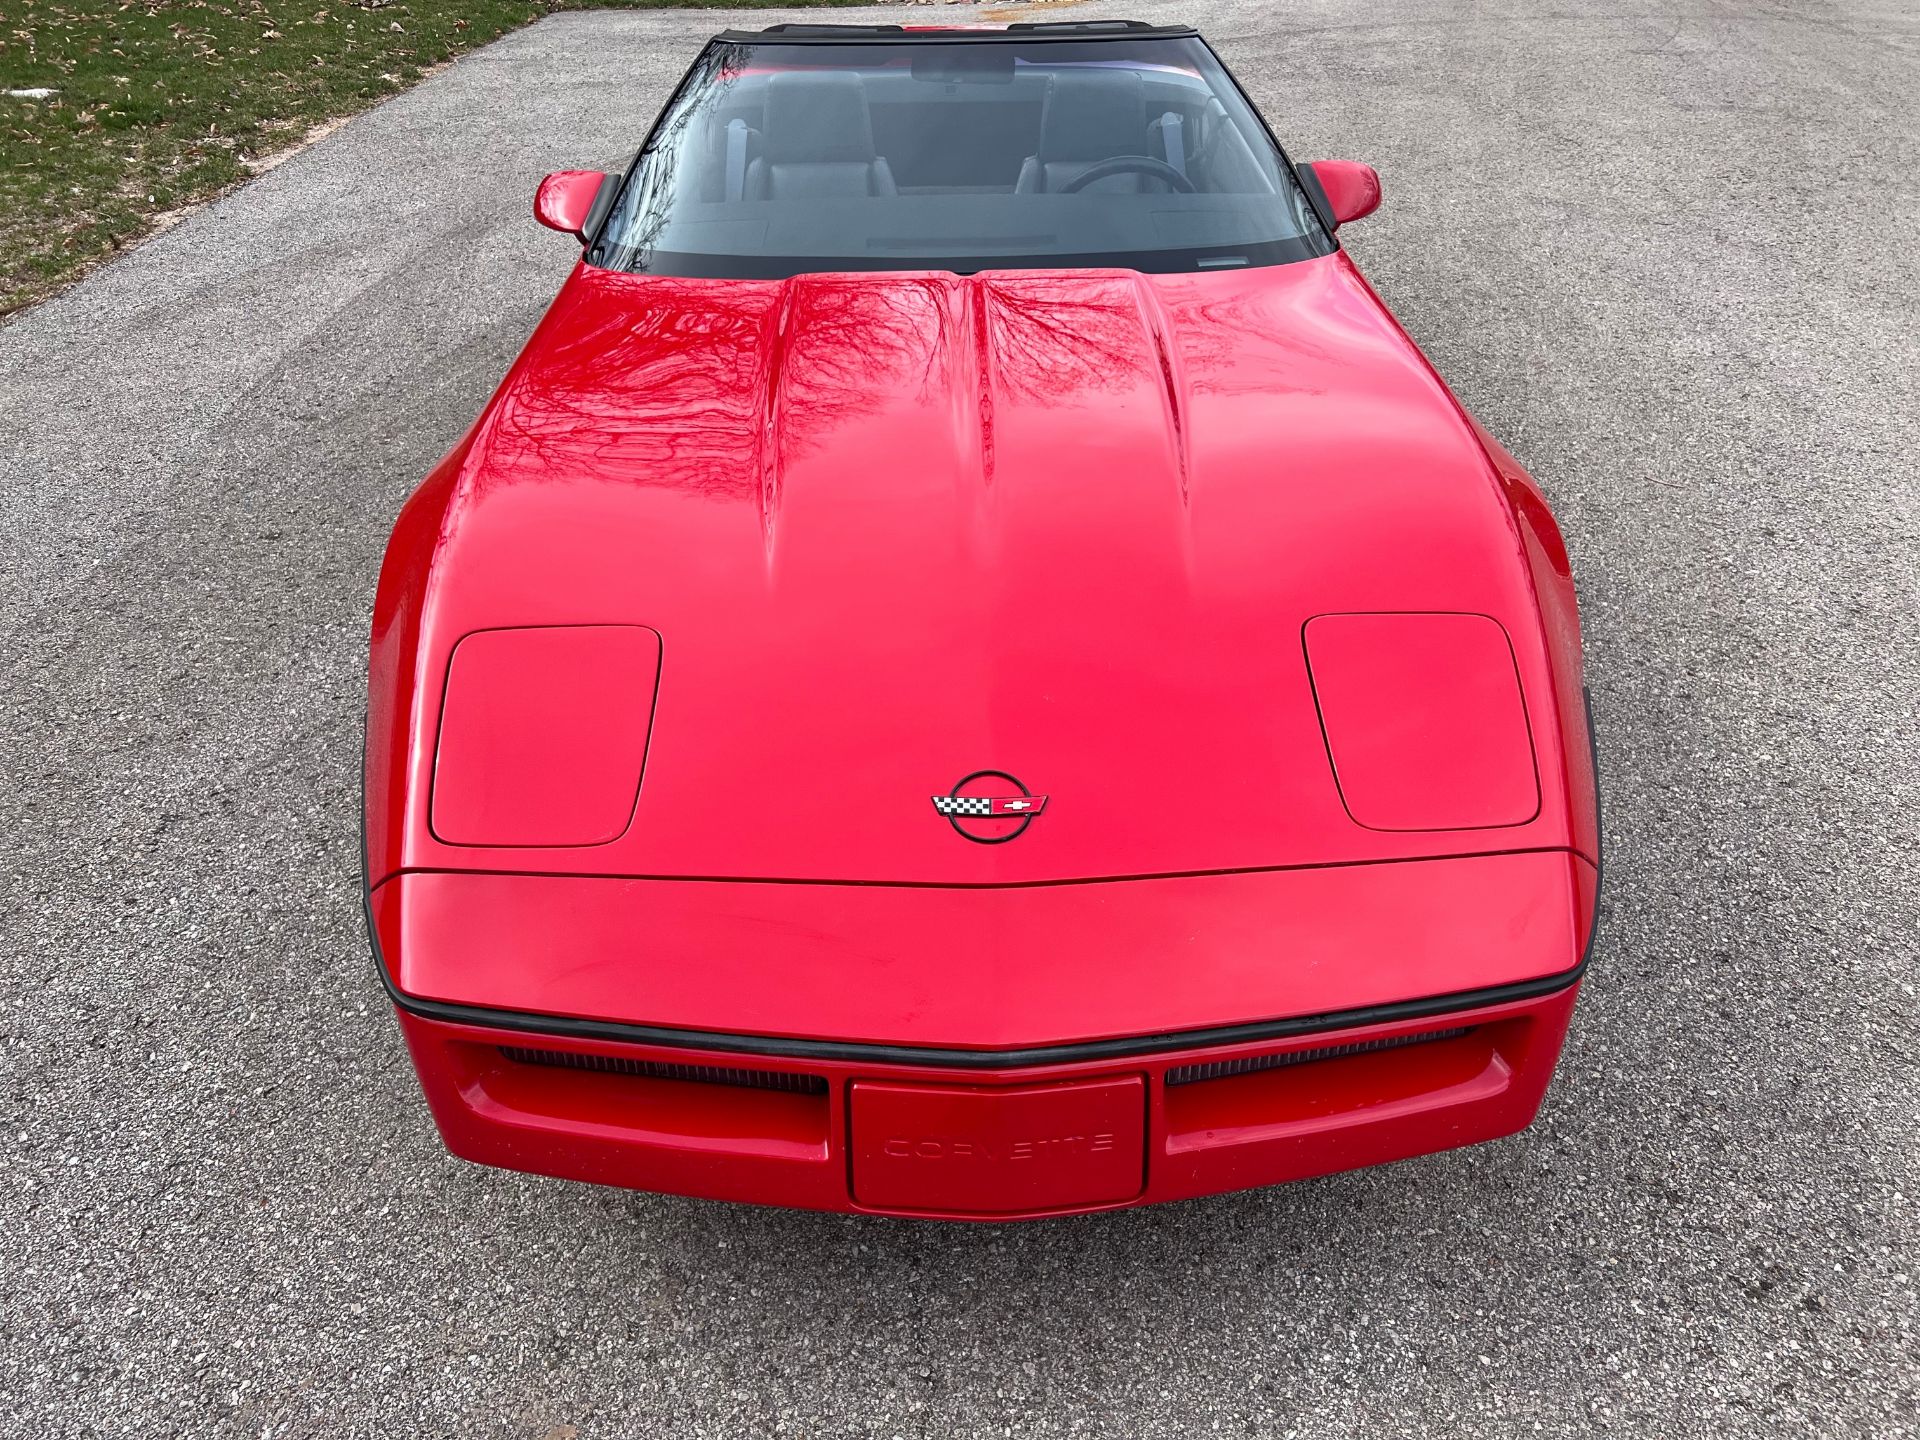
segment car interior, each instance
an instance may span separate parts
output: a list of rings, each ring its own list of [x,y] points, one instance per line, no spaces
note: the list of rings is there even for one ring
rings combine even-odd
[[[1149,74],[1130,67],[1091,65],[1011,72],[999,83],[933,81],[905,71],[791,70],[743,76],[719,91],[695,142],[707,161],[692,167],[702,180],[698,199],[710,203],[895,195],[1095,193],[1116,194],[1274,194],[1274,181],[1216,98],[1192,76]]]

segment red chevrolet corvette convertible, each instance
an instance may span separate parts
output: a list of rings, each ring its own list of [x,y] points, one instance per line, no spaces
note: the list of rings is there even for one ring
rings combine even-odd
[[[581,259],[475,426],[403,506],[385,557],[373,617],[365,798],[367,908],[376,961],[442,1136],[455,1154],[492,1165],[656,1191],[824,1209],[963,1219],[1056,1216],[1265,1185],[1507,1136],[1533,1120],[1561,1049],[1594,929],[1601,838],[1574,588],[1562,539],[1536,485],[1448,391],[1336,241],[1380,196],[1367,165],[1290,162],[1209,47],[1191,29],[1103,21],[973,30],[791,25],[719,35],[699,56],[624,175],[566,171],[540,185],[537,218],[583,244]]]

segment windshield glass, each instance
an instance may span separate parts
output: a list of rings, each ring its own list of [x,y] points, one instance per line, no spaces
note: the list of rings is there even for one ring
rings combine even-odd
[[[821,270],[1121,267],[1168,273],[1273,264],[1328,253],[1333,247],[1269,135],[1214,56],[1197,37],[1069,40],[997,36],[825,44],[721,38],[706,48],[663,113],[587,259],[608,267],[673,275],[776,277]]]

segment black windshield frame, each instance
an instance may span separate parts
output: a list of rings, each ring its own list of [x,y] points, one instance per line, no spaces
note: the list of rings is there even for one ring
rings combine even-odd
[[[876,26],[794,25],[759,31],[728,30],[715,36],[685,72],[620,179],[614,202],[586,247],[585,258],[590,265],[627,272],[696,278],[782,279],[801,274],[861,271],[941,271],[966,275],[991,270],[1130,269],[1147,273],[1194,273],[1285,264],[1332,254],[1340,248],[1290,157],[1231,70],[1192,27],[1131,25],[1124,29],[1081,22],[987,31],[908,31]],[[1232,244],[1058,251],[896,255],[724,253],[647,248],[642,261],[632,249],[623,254],[613,235],[637,179],[670,117],[678,113],[688,90],[727,68],[719,52],[817,46],[832,48],[1019,45],[1024,48],[1054,44],[1121,48],[1143,41],[1185,41],[1200,51],[1240,102],[1304,219],[1300,235]]]
[[[1189,25],[1157,25],[1132,20],[1097,20],[1089,21],[1019,22],[1000,28],[907,27],[896,24],[837,23],[828,21],[784,23],[754,31],[730,29],[716,34],[709,43],[762,44],[819,44],[823,45],[924,43],[965,44],[1079,42],[1095,39],[1201,39],[1199,32]]]

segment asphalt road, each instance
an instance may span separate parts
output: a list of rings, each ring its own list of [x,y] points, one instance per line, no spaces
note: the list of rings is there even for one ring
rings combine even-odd
[[[1031,1228],[960,1228],[793,1214],[624,1194],[477,1169],[442,1153],[367,965],[358,905],[355,812],[366,620],[381,543],[403,495],[470,421],[570,263],[566,244],[526,218],[533,184],[546,169],[619,161],[718,14],[559,15],[462,61],[0,331],[0,800],[0,1408],[15,1433],[55,1436],[1296,1436],[1557,1433],[1910,1435],[1920,1426],[1915,1006],[1920,390],[1920,16],[1890,4],[1456,4],[1136,0],[1132,12],[1193,17],[1214,38],[1297,155],[1369,158],[1385,175],[1385,208],[1348,233],[1355,255],[1466,401],[1543,480],[1566,527],[1583,591],[1610,829],[1603,937],[1555,1090],[1531,1133],[1481,1149],[1265,1192]]]

